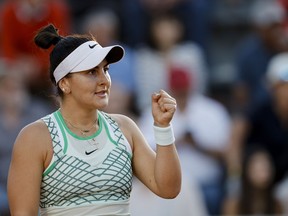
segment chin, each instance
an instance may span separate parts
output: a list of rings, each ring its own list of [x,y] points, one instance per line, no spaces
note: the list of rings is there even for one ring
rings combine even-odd
[[[108,105],[108,103],[103,104],[105,103],[101,104],[98,104],[95,106],[96,108],[101,110],[105,109]]]

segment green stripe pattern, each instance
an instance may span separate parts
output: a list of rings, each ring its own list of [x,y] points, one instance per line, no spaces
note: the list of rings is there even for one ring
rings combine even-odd
[[[40,207],[45,208],[55,206],[72,206],[85,205],[99,202],[116,201],[129,199],[132,186],[132,177],[131,156],[127,149],[126,145],[122,142],[126,141],[116,122],[107,115],[103,114],[105,121],[105,129],[109,131],[113,134],[112,136],[108,133],[110,139],[116,146],[98,166],[92,166],[79,158],[66,154],[63,149],[60,143],[61,141],[59,132],[53,119],[52,114],[43,118],[50,132],[53,143],[54,155],[55,159],[53,164],[47,169],[43,175],[40,198]]]

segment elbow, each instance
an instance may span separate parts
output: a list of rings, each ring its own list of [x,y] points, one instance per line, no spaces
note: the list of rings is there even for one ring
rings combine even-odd
[[[167,189],[162,191],[163,192],[159,194],[160,197],[166,199],[172,199],[176,198],[179,194],[181,190],[181,182],[177,184],[175,184]]]
[[[175,190],[167,192],[166,192],[160,195],[162,196],[159,197],[166,199],[174,199],[179,195],[180,191],[180,188],[179,190]]]
[[[161,198],[168,199],[175,199],[178,195],[180,192],[176,193],[173,193],[166,195],[163,197]]]

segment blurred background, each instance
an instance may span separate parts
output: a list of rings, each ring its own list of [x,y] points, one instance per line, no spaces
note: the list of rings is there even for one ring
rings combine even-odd
[[[0,0],[0,216],[9,215],[6,186],[8,170],[14,141],[21,128],[25,125],[57,109],[57,102],[54,96],[55,90],[49,79],[49,51],[40,50],[34,45],[33,38],[39,28],[53,22],[63,36],[75,33],[91,33],[102,46],[121,44],[125,49],[125,58],[109,68],[112,81],[112,88],[109,105],[104,111],[114,113],[126,114],[136,121],[143,132],[152,148],[155,148],[150,109],[150,94],[163,88],[178,100],[178,108],[172,123],[174,127],[177,148],[181,162],[183,177],[183,184],[181,194],[175,200],[167,200],[156,197],[135,178],[131,196],[131,214],[135,216],[159,216],[260,215],[288,215],[288,48],[288,0],[80,0]]]

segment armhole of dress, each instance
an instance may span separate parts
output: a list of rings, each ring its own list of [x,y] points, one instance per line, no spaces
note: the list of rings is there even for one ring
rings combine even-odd
[[[99,116],[102,120],[106,133],[107,134],[110,141],[118,147],[124,150],[128,154],[131,159],[132,157],[132,150],[130,145],[128,141],[121,130],[117,122],[113,119],[107,114],[101,111],[101,113],[99,110]],[[113,133],[112,134],[109,132],[113,131]]]
[[[45,176],[49,174],[53,169],[59,160],[63,157],[67,150],[67,140],[65,134],[58,132],[61,131],[62,133],[61,127],[57,121],[56,116],[56,112],[53,113],[42,118],[48,129],[52,140],[53,150],[53,155],[50,163],[43,173],[42,176]]]

